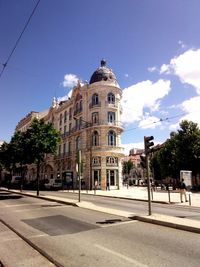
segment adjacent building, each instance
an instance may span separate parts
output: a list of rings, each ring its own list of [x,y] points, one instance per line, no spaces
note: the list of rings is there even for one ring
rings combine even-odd
[[[120,187],[122,182],[122,171],[121,160],[124,155],[124,150],[121,145],[121,136],[123,129],[121,122],[121,116],[122,110],[120,102],[122,95],[122,91],[112,70],[106,66],[106,61],[102,59],[100,67],[92,74],[89,83],[82,83],[78,81],[77,85],[73,89],[71,97],[64,101],[59,101],[55,98],[53,99],[52,106],[47,110],[43,112],[38,112],[32,111],[18,123],[15,130],[25,131],[29,126],[33,118],[43,119],[47,122],[51,122],[57,130],[59,130],[62,138],[58,150],[57,155],[46,155],[45,161],[41,167],[40,179],[62,178],[65,184],[71,184],[75,189],[77,186],[77,172],[76,168],[77,164],[78,151],[81,150],[82,173],[82,184],[85,188],[90,189],[94,188],[94,184],[98,188],[104,190],[108,187],[111,189],[116,189]],[[36,179],[36,167],[33,163],[32,165],[27,166],[26,179],[30,181]]]

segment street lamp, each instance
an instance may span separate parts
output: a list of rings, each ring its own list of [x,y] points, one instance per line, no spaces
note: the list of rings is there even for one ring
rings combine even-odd
[[[89,142],[88,148],[89,152],[89,187],[88,185],[90,191],[91,188],[92,172],[92,142],[91,144],[92,140],[91,139],[92,135],[92,131],[91,126],[92,126],[92,122],[89,122],[83,119],[82,118],[81,116],[81,125],[83,121],[85,123],[85,127],[81,127],[84,128],[89,128]],[[77,120],[77,117],[75,116],[72,117],[76,120]],[[86,148],[87,146],[87,142],[88,140],[86,140]]]

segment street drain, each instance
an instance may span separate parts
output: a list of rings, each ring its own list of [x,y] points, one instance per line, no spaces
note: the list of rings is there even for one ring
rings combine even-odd
[[[112,224],[117,222],[121,222],[123,220],[119,219],[110,219],[100,222],[95,222],[98,224]]]

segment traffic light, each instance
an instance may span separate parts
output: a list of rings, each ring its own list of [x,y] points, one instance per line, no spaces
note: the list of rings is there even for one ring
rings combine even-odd
[[[146,156],[142,155],[140,155],[140,164],[143,169],[146,169]]]
[[[155,143],[150,141],[155,139],[154,138],[153,136],[146,136],[144,137],[145,149],[145,153],[146,155],[152,152],[152,148],[151,148],[154,144]]]

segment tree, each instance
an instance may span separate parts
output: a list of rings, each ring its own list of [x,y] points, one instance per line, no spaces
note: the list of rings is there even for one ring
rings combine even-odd
[[[197,124],[191,121],[184,120],[180,124],[180,128],[177,132],[173,132],[170,134],[170,138],[166,140],[164,147],[155,153],[152,160],[152,164],[154,168],[154,172],[160,173],[160,177],[163,178],[170,176],[179,180],[180,170],[191,170],[193,173],[195,175],[200,172],[200,130],[197,125]]]
[[[132,161],[130,160],[126,161],[124,161],[123,164],[123,174],[130,174],[130,170],[132,169],[134,165]]]
[[[27,149],[32,157],[29,159],[37,164],[37,197],[39,194],[39,183],[40,163],[44,161],[45,154],[49,153],[54,154],[57,150],[58,143],[60,142],[60,133],[55,129],[51,123],[45,123],[43,119],[39,120],[38,119],[34,119],[25,134]]]

